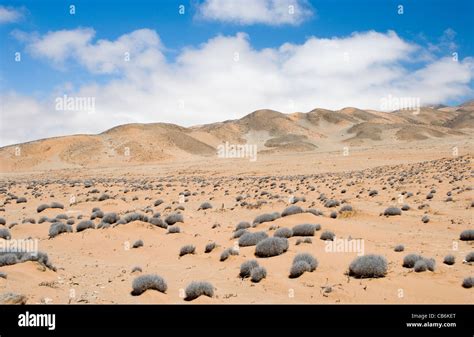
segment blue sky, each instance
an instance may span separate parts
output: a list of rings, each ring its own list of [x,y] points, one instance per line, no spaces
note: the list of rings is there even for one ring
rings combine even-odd
[[[114,89],[122,98],[127,95],[144,96],[142,100],[156,98],[156,104],[164,111],[153,113],[136,103],[131,103],[134,112],[120,111],[113,114],[117,123],[140,121],[162,121],[177,122],[171,101],[183,101],[187,113],[182,124],[201,123],[242,116],[256,108],[272,107],[290,113],[292,108],[307,111],[313,107],[342,108],[336,102],[346,105],[358,105],[362,108],[377,108],[377,99],[386,94],[406,95],[414,90],[402,80],[406,78],[414,85],[427,87],[426,91],[415,93],[426,103],[456,104],[472,97],[472,59],[474,48],[471,19],[474,8],[474,1],[443,1],[439,0],[395,1],[367,0],[363,1],[335,0],[314,1],[296,0],[253,0],[265,7],[294,5],[301,18],[294,21],[270,22],[283,17],[277,13],[254,15],[246,5],[231,8],[224,14],[219,0],[186,1],[145,1],[141,0],[127,1],[73,1],[76,11],[75,15],[68,14],[71,1],[1,1],[2,8],[18,13],[16,18],[0,20],[0,93],[3,97],[2,118],[10,122],[21,100],[30,102],[32,110],[49,113],[52,99],[62,92],[70,94],[88,93],[97,98],[97,112],[103,121],[87,128],[86,123],[57,112],[51,112],[51,118],[61,120],[57,128],[45,132],[45,137],[68,132],[95,132],[106,126],[117,107],[110,103]],[[140,65],[124,68],[120,65],[113,65],[114,71],[104,71],[102,67],[110,52],[99,45],[98,40],[106,40],[112,43],[129,34],[144,29],[135,44],[137,52],[164,58],[148,68]],[[218,64],[228,48],[234,48],[242,58],[240,62],[243,72],[233,73],[234,79],[243,83],[219,85],[218,80],[223,70]],[[362,79],[359,89],[353,91],[339,76],[341,67],[332,63],[325,41],[333,41],[355,66],[342,66],[347,72],[346,78]],[[210,75],[217,83],[200,93],[199,98],[178,89],[187,85],[176,80],[176,89],[160,88],[160,81],[174,82],[173,72],[196,82],[197,87],[208,85]],[[310,79],[302,75],[305,65],[315,61],[314,67],[306,69],[324,82],[331,81],[333,90],[324,91],[321,84],[307,84]],[[249,101],[248,105],[237,104],[233,97],[239,95],[239,87],[246,87],[244,80],[266,89],[256,94],[244,91],[238,101]],[[53,35],[60,31],[70,31],[72,40],[82,37],[88,41],[81,46]],[[24,135],[3,140],[8,143],[34,136],[25,125]],[[47,50],[53,45],[65,52],[62,60]],[[216,88],[223,91],[221,102],[211,104]],[[350,98],[374,93],[378,87],[384,89],[366,100],[355,100]],[[453,57],[453,52],[458,53],[459,61],[455,68],[445,60]],[[139,90],[140,82],[149,81],[154,84],[150,89]],[[337,86],[348,92],[347,100],[341,100]],[[266,68],[266,59],[271,65],[266,73],[258,74],[257,68]],[[280,102],[269,101],[272,95],[285,96]],[[185,7],[185,15],[179,15],[178,8],[182,3]],[[274,70],[275,78],[260,80]],[[285,88],[285,79],[294,83],[293,88]],[[21,62],[15,62],[15,52],[21,52]],[[371,83],[363,76],[381,78]],[[286,43],[295,46],[288,51],[283,47]],[[398,14],[398,5],[403,5],[403,15]],[[76,45],[74,51],[66,51],[70,44]],[[157,98],[157,93],[169,90],[167,94]],[[436,98],[426,93],[438,90]],[[99,58],[95,61],[88,54],[93,53]],[[433,88],[431,83],[444,82]],[[258,20],[268,14],[268,20]],[[141,81],[130,86],[140,76]],[[214,39],[223,35],[224,41]],[[268,88],[278,82],[277,88]],[[229,110],[227,114],[216,111]],[[362,36],[354,37],[357,32]]]

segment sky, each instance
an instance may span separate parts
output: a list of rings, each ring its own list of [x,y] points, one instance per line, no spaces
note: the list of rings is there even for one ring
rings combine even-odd
[[[365,0],[361,1],[337,0],[310,1],[304,0],[169,0],[159,1],[145,0],[8,1],[0,0],[0,147],[48,137],[80,133],[98,133],[125,123],[167,122],[187,126],[239,118],[255,110],[267,108],[289,113],[297,111],[306,112],[316,108],[339,109],[350,106],[366,109],[395,110],[396,106],[381,104],[388,99],[417,98],[422,105],[440,104],[455,105],[474,98],[474,43],[472,20],[474,1],[415,0],[405,1]]]

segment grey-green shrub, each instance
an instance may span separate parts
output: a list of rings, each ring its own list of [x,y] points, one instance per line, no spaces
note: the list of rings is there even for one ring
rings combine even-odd
[[[165,293],[167,289],[167,285],[165,281],[161,276],[154,274],[150,274],[144,275],[139,276],[133,281],[132,286],[132,295],[135,296],[141,295],[143,293],[147,290],[156,290],[160,292]]]
[[[260,282],[262,279],[266,278],[267,272],[265,268],[261,266],[257,266],[257,267],[252,269],[251,272],[250,279],[251,277],[251,282],[256,283]]]
[[[352,261],[349,267],[349,276],[352,276],[356,278],[375,278],[384,277],[387,272],[387,260],[383,256],[371,254],[358,257]]]
[[[258,257],[271,257],[283,254],[285,252],[286,252],[289,246],[288,240],[286,238],[274,237],[269,237],[257,243],[255,250],[255,255]]]
[[[185,292],[186,297],[185,298],[186,301],[191,301],[201,296],[207,296],[212,298],[214,295],[214,288],[211,283],[204,281],[193,281],[186,287]]]

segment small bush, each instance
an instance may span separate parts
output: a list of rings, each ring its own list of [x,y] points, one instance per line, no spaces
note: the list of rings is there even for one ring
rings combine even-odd
[[[213,298],[214,294],[214,287],[209,282],[201,281],[192,281],[186,288],[185,292],[186,296],[185,299],[186,301],[190,301],[195,299],[203,295],[206,296]]]
[[[335,234],[331,231],[325,231],[321,234],[320,239],[322,240],[326,240],[333,241],[335,237]]]
[[[3,272],[0,271],[0,278],[7,279],[7,274]]]
[[[249,232],[245,229],[240,229],[238,230],[237,230],[233,233],[232,238],[237,239],[235,238],[239,238],[244,234]]]
[[[199,206],[198,210],[205,210],[213,208],[213,207],[209,202],[205,202],[203,203]]]
[[[140,272],[140,273],[142,272],[142,268],[140,266],[136,266],[132,268],[131,273]]]
[[[268,236],[265,232],[261,231],[262,232],[256,232],[252,233],[248,232],[249,233],[244,233],[239,239],[238,243],[240,247],[254,246],[264,239],[268,238]]]
[[[99,210],[95,210],[97,211],[93,211],[91,215],[90,220],[94,220],[94,219],[98,218],[102,219],[104,216],[104,215],[103,211]]]
[[[406,268],[413,268],[416,262],[423,259],[423,257],[417,254],[410,254],[406,256],[405,256],[403,260],[403,264],[402,266]]]
[[[132,296],[139,296],[147,290],[156,290],[160,292],[165,293],[167,289],[167,285],[164,279],[158,275],[152,274],[147,275],[143,275],[139,276],[133,281],[132,286]]]
[[[57,209],[64,209],[64,205],[58,202],[53,202],[50,204],[50,208]]]
[[[395,245],[394,251],[397,252],[403,252],[405,248],[404,247],[403,245],[397,245],[396,247]]]
[[[367,255],[358,257],[350,264],[349,269],[349,275],[358,278],[373,278],[384,277],[387,272],[387,262],[384,256],[377,255]]]
[[[410,210],[410,206],[408,204],[404,204],[401,208],[402,211],[406,211]]]
[[[226,249],[221,253],[220,260],[222,262],[226,260],[232,255],[239,255],[239,251],[231,247]]]
[[[252,269],[250,277],[251,277],[251,282],[255,283],[259,283],[262,279],[266,278],[267,273],[265,268],[260,266],[256,266],[258,267]]]
[[[291,229],[283,227],[276,230],[274,234],[274,237],[278,237],[289,238],[293,236],[293,232]]]
[[[167,226],[171,226],[179,222],[183,223],[184,221],[183,215],[179,213],[173,213],[166,217],[165,222],[169,225]]]
[[[246,229],[251,227],[250,223],[245,221],[242,221],[238,223],[235,228],[235,231],[240,231],[238,230]]]
[[[6,221],[5,218],[1,217],[0,218],[0,225],[6,225]]]
[[[300,261],[294,262],[291,267],[289,277],[292,278],[297,278],[299,277],[307,271],[309,272],[311,268],[309,264],[306,262],[302,260]]]
[[[336,219],[338,214],[336,214],[338,213],[334,211],[330,213],[330,218],[335,219]]]
[[[472,288],[474,285],[474,277],[468,277],[463,280],[462,287],[463,287],[467,289]]]
[[[148,222],[153,225],[162,228],[167,229],[168,227],[168,226],[161,218],[157,217],[151,217]]]
[[[160,205],[164,202],[162,199],[159,199],[154,202],[154,206],[156,207]]]
[[[443,262],[444,264],[449,265],[454,265],[455,263],[455,256],[450,254],[450,255],[445,256]]]
[[[0,228],[0,238],[7,240],[10,240],[11,239],[11,235],[9,230],[6,228]]]
[[[426,215],[424,215],[421,220],[423,223],[428,223],[430,220],[428,216]]]
[[[340,213],[345,212],[352,212],[353,210],[352,206],[350,205],[345,205],[341,207],[339,211]]]
[[[22,203],[26,203],[27,201],[28,200],[24,197],[21,197],[17,199],[16,202],[17,204]]]
[[[428,267],[425,260],[423,259],[416,261],[416,262],[414,266],[414,271],[417,272],[423,272],[427,270],[428,268]]]
[[[65,233],[71,232],[73,231],[71,226],[65,224],[60,222],[55,222],[50,226],[49,233],[49,237],[52,238],[53,238],[60,234]]]
[[[132,248],[136,248],[143,247],[144,244],[142,240],[137,240],[137,242],[136,240],[132,246]]]
[[[436,267],[436,263],[434,259],[432,258],[428,258],[430,259],[424,259],[425,262],[427,266],[428,270],[434,272],[434,271]]]
[[[303,243],[307,243],[311,244],[312,243],[312,239],[308,237],[306,237],[305,239],[304,237]]]
[[[402,213],[400,209],[396,207],[390,207],[384,210],[384,216],[392,216],[401,215]]]
[[[265,239],[261,241],[256,245],[255,254],[258,257],[271,257],[283,254],[285,252],[286,252],[289,246],[288,240],[285,238],[275,237],[271,237]]]
[[[369,191],[369,196],[373,197],[377,195],[378,193],[378,191],[376,190],[373,190]]]
[[[45,210],[51,207],[47,204],[42,204],[38,206],[37,209],[37,213],[40,213]]]
[[[474,262],[474,252],[471,252],[467,254],[465,258],[466,262]]]
[[[315,231],[320,230],[321,226],[318,224],[301,224],[297,225],[292,228],[293,234],[293,236],[314,236]]]
[[[275,220],[279,218],[281,216],[276,212],[274,213],[269,213],[263,214],[258,216],[254,219],[253,224],[256,225],[266,222],[270,222]]]
[[[324,207],[331,208],[336,207],[340,205],[340,202],[337,200],[330,199],[326,200],[326,201],[324,205]]]
[[[206,244],[205,249],[205,253],[209,253],[213,251],[211,250],[214,250],[216,246],[216,243],[215,242],[211,242],[211,243]]]
[[[182,247],[181,247],[179,255],[181,257],[188,254],[194,254],[195,252],[195,246],[191,245],[186,245]]]
[[[15,254],[11,253],[2,253],[4,254],[0,254],[0,267],[17,264],[19,262],[17,257]]]
[[[81,221],[76,227],[76,232],[80,232],[87,229],[95,229],[95,223],[89,220],[84,220],[86,221]]]
[[[259,266],[257,261],[255,260],[248,260],[241,264],[239,276],[242,278],[245,278],[250,277],[252,269],[253,269]]]
[[[117,222],[120,218],[117,213],[113,212],[103,215],[102,222],[110,224],[113,224]]]
[[[474,240],[474,229],[470,229],[468,230],[464,230],[460,235],[460,240],[465,241],[470,241]]]
[[[168,231],[167,233],[169,234],[180,233],[180,227],[175,225],[176,226],[171,226],[167,227]]]
[[[306,253],[301,253],[297,255],[296,255],[293,261],[293,265],[294,264],[299,261],[303,261],[307,263],[310,267],[309,271],[311,272],[315,270],[316,269],[318,265],[318,261],[310,254]]]
[[[303,209],[300,207],[296,205],[293,205],[288,207],[281,213],[281,217],[285,217],[291,215],[302,213],[303,213]]]

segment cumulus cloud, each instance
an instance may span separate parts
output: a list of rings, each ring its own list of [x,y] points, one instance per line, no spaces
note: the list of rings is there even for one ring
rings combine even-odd
[[[17,22],[23,18],[24,14],[24,10],[23,8],[17,9],[17,8],[1,6],[0,4],[0,24],[4,24]]]
[[[245,0],[239,1],[217,0],[206,0],[197,6],[197,18],[209,21],[217,21],[245,25],[259,24],[274,25],[297,25],[314,15],[314,11],[309,3],[305,0]]]
[[[348,106],[380,110],[382,99],[389,95],[401,97],[419,97],[421,104],[436,104],[473,94],[470,83],[474,77],[474,59],[466,58],[455,61],[450,58],[421,58],[417,56],[427,53],[427,48],[401,39],[395,32],[380,33],[372,31],[356,33],[346,37],[324,39],[312,36],[300,44],[286,44],[273,48],[257,49],[252,46],[250,37],[244,33],[228,36],[217,36],[198,46],[184,48],[173,61],[165,58],[165,49],[156,32],[146,29],[138,30],[124,35],[113,41],[105,40],[94,41],[92,29],[52,32],[30,40],[26,48],[35,56],[63,66],[62,70],[67,77],[69,64],[79,64],[90,73],[93,80],[95,74],[110,74],[108,82],[94,82],[78,87],[69,84],[40,101],[12,94],[2,97],[2,118],[6,115],[6,122],[0,125],[1,143],[6,144],[63,134],[99,132],[116,125],[133,122],[169,122],[187,126],[241,117],[257,109],[268,108],[284,112],[309,111],[316,107],[338,109]],[[53,101],[64,92],[71,96],[95,98],[95,113],[80,111],[55,111]],[[129,62],[123,59],[124,50],[131,50]],[[74,81],[71,73],[67,80]]]

